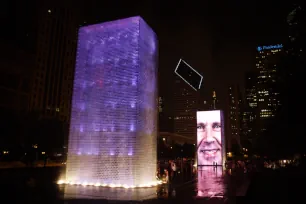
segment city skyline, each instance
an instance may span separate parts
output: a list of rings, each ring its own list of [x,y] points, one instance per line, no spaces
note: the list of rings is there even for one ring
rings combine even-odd
[[[15,0],[13,4],[6,4],[3,15],[11,29],[1,37],[9,39],[5,43],[10,47],[30,53],[34,59],[31,65],[27,65],[29,77],[25,79],[30,84],[26,96],[23,106],[27,107],[23,111],[36,112],[32,117],[37,120],[41,118],[60,120],[66,123],[66,127],[52,129],[62,129],[67,136],[67,126],[69,122],[74,64],[76,53],[77,32],[80,26],[89,25],[127,17],[140,15],[156,32],[159,37],[159,96],[163,100],[162,120],[169,125],[160,125],[163,130],[178,133],[194,135],[193,118],[197,110],[219,109],[227,111],[228,107],[228,87],[232,85],[238,86],[240,90],[238,94],[243,104],[250,102],[246,95],[245,74],[256,69],[256,55],[259,51],[276,46],[284,45],[284,50],[288,41],[288,24],[286,20],[289,13],[292,17],[291,6],[285,7],[288,3],[278,3],[278,10],[273,3],[268,3],[263,7],[256,9],[244,3],[236,2],[219,5],[212,3],[204,7],[195,3],[172,4],[172,2],[162,3],[154,1],[124,3],[120,4],[124,9],[120,8],[114,9],[116,5],[112,2],[101,3],[95,0],[83,1],[78,1],[75,8],[69,8],[69,0],[64,5],[59,1],[52,2],[32,0],[29,9],[22,10],[23,3],[19,0]],[[196,92],[180,79],[174,73],[177,62],[181,58],[185,60],[203,76],[201,89]],[[240,108],[235,117],[242,113],[242,108]],[[176,118],[187,120],[177,123]],[[111,11],[100,13],[101,9]],[[187,116],[183,116],[186,112],[190,112]],[[211,96],[217,93],[217,98]],[[270,15],[272,7],[274,12]],[[237,134],[244,131],[238,130]],[[23,94],[18,88],[19,94]],[[242,124],[236,125],[242,128]],[[182,92],[187,89],[186,94]],[[23,15],[28,17],[23,19]],[[69,27],[64,25],[69,23]]]
[[[2,198],[10,203],[85,203],[125,201],[129,203],[196,203],[200,202],[215,203],[297,203],[305,200],[306,164],[306,109],[303,97],[306,93],[304,88],[306,72],[306,5],[302,0],[285,1],[267,0],[249,1],[235,0],[231,1],[121,0],[4,0],[1,5],[0,20],[3,30],[0,34],[0,121],[0,175]]]

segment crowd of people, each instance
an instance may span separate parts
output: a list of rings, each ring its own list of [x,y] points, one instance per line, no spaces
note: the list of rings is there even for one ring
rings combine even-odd
[[[240,172],[249,173],[257,171],[260,166],[261,166],[257,161],[247,160],[246,161],[240,160],[229,160],[231,161],[226,161],[225,164],[226,172],[230,174],[234,173],[235,172]]]
[[[166,183],[174,182],[176,181],[183,180],[187,180],[193,177],[195,173],[194,162],[193,160],[182,159],[178,159],[176,160],[163,160],[158,162],[157,178],[162,181]]]
[[[194,166],[195,162],[194,160],[180,159],[176,159],[178,160],[162,160],[158,162],[157,177],[160,181],[161,180],[166,183],[171,183],[177,181],[186,181],[192,179],[196,174],[196,167]],[[250,173],[256,171],[260,165],[256,162],[254,161],[232,160],[230,161],[226,161],[225,164],[225,172],[229,174],[238,173]]]

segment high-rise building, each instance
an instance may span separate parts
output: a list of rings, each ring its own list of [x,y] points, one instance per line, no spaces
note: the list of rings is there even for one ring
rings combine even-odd
[[[207,93],[203,92],[199,93],[198,106],[198,110],[205,111],[211,110],[215,110],[219,108],[218,105],[219,105],[219,101],[217,97],[217,92],[215,90],[211,90],[213,91]]]
[[[75,61],[78,23],[79,12],[74,8],[78,8],[73,1],[59,1],[39,1],[38,26],[36,49],[36,70],[34,76],[34,81],[31,95],[30,110],[39,112],[43,117],[52,118],[56,118],[62,121],[69,122],[70,111],[71,107],[72,88],[73,78],[73,73]]]
[[[245,140],[251,140],[253,136],[254,131],[254,122],[256,118],[257,97],[256,84],[257,86],[257,75],[255,71],[250,71],[252,72],[247,72],[245,76],[245,90],[244,95],[245,93],[245,99],[243,102],[242,110],[241,115],[242,113],[241,122],[241,137]]]
[[[110,186],[119,186],[126,185],[130,186],[151,185],[156,179],[157,151],[157,128],[158,106],[157,72],[158,59],[157,36],[141,17],[133,17],[105,23],[87,26],[80,28],[74,82],[71,120],[70,127],[66,180],[76,182],[101,183]]]
[[[212,94],[212,109],[216,110],[214,109],[216,109],[217,101],[217,96],[216,91],[213,91]]]
[[[198,106],[199,92],[194,90],[184,81],[180,78],[177,76],[175,76],[174,97],[174,105],[173,103],[174,111],[174,133],[182,135],[191,138],[196,138],[196,112],[198,108]]]
[[[256,98],[257,102],[256,113],[256,118],[257,128],[259,132],[265,131],[268,123],[269,119],[274,118],[277,111],[281,105],[280,96],[279,84],[281,81],[278,65],[282,56],[283,52],[283,46],[280,44],[276,45],[264,46],[260,46],[257,48],[256,65],[257,78],[256,91]]]
[[[172,104],[166,98],[162,96],[160,96],[159,99],[159,108],[158,106],[159,112],[159,131],[162,132],[173,132],[173,117],[171,113],[171,108]]]
[[[257,93],[256,89],[257,81],[257,72],[253,71],[254,72],[247,72],[245,78],[245,102],[248,107],[253,108],[253,109],[257,107]]]
[[[226,134],[228,146],[230,147],[234,144],[236,144],[240,146],[240,142],[241,114],[241,105],[242,103],[241,98],[241,94],[240,89],[238,85],[233,85],[228,88],[227,107],[227,134]]]

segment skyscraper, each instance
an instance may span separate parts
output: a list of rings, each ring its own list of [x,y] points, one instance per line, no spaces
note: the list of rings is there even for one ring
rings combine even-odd
[[[212,91],[208,90],[201,90],[199,94],[198,95],[198,110],[203,110],[201,111],[208,110],[215,110],[220,108],[219,105],[218,95],[216,91],[213,89]]]
[[[254,137],[253,132],[254,134],[254,123],[256,118],[257,98],[257,93],[256,89],[257,81],[257,75],[255,71],[250,71],[252,72],[247,72],[245,76],[245,93],[244,91],[245,96],[245,100],[243,101],[241,121],[241,137],[245,140],[250,140]]]
[[[171,109],[172,103],[171,103],[166,99],[169,99],[162,96],[159,96],[159,132],[173,132],[173,118],[171,112],[170,113]]]
[[[175,76],[174,97],[174,132],[181,135],[191,138],[196,138],[196,112],[198,108],[198,104],[199,92],[194,90],[180,78],[177,76]]]
[[[73,94],[68,156],[66,179],[75,182],[99,183],[112,186],[128,185],[135,186],[151,184],[156,178],[157,152],[156,148],[157,138],[158,97],[157,92],[157,59],[158,55],[157,38],[155,34],[141,17],[132,17],[125,19],[83,27],[79,31],[79,35]]]
[[[257,129],[260,131],[266,131],[266,126],[269,120],[274,117],[279,107],[281,106],[279,84],[281,81],[278,65],[282,56],[283,47],[280,43],[279,45],[261,46],[257,47],[256,65],[257,79],[256,89],[257,109],[256,107]]]
[[[217,96],[216,91],[213,91],[212,96],[212,109],[216,110],[214,109],[216,109],[217,101]]]
[[[36,70],[34,74],[34,81],[31,95],[30,110],[39,112],[41,116],[49,118],[57,118],[62,121],[69,122],[69,120],[71,105],[73,74],[76,52],[75,54],[76,47],[79,11],[77,10],[78,6],[72,1],[59,1],[57,0],[49,2],[43,0],[39,1],[38,22],[36,57]]]
[[[228,88],[227,107],[227,117],[228,115],[227,122],[227,132],[226,136],[227,138],[227,142],[230,147],[234,144],[236,144],[240,146],[240,136],[241,130],[240,132],[241,124],[241,97],[241,93],[238,85],[233,85]]]
[[[245,76],[245,102],[247,106],[253,109],[257,107],[257,93],[256,89],[257,81],[257,72],[253,71],[249,72],[247,72]]]

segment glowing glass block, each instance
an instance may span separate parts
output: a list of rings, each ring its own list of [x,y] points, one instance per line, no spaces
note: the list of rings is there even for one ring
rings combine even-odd
[[[82,182],[83,186],[89,183],[116,186],[138,186],[156,182],[156,166],[157,114],[157,61],[158,55],[157,50],[157,37],[150,27],[139,16],[125,19],[83,27],[79,31],[79,35],[73,93],[69,140],[67,168],[65,180]]]

